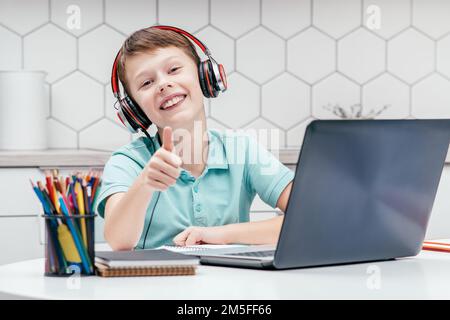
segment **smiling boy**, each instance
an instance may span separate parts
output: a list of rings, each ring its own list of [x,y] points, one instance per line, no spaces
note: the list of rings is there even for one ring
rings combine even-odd
[[[216,244],[243,243],[250,244],[275,244],[278,238],[284,216],[279,216],[263,221],[249,222],[249,210],[254,197],[258,194],[264,202],[285,212],[294,174],[265,149],[248,136],[208,130],[198,69],[200,60],[192,43],[184,36],[177,32],[150,27],[136,32],[126,39],[121,49],[118,67],[118,76],[126,92],[157,128],[157,135],[153,138],[141,137],[114,152],[104,168],[100,193],[95,205],[96,211],[105,219],[104,236],[113,250],[124,250],[152,248],[167,244],[186,245],[207,243]],[[251,160],[264,158],[264,164]],[[242,161],[236,161],[235,154],[241,157]],[[267,166],[277,169],[267,171]],[[174,141],[180,142],[174,147]]]

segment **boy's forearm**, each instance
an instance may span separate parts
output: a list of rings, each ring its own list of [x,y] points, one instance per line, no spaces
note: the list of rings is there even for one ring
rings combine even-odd
[[[222,227],[226,239],[226,243],[233,244],[231,243],[254,244],[276,244],[278,240],[279,235],[284,217],[284,214],[273,218],[261,221],[231,224]]]
[[[138,242],[143,230],[145,219],[145,215],[150,201],[152,197],[153,191],[143,184],[140,175],[127,192],[123,196],[107,215],[105,222],[105,238],[110,245],[115,250],[130,250],[134,248]]]

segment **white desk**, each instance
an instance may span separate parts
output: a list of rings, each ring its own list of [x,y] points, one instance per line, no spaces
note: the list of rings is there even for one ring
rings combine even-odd
[[[395,261],[279,271],[267,271],[207,266],[199,266],[196,276],[155,277],[117,278],[86,277],[76,278],[56,278],[43,276],[44,259],[31,260],[0,266],[0,298],[16,297],[25,298],[60,299],[234,299],[394,299],[398,298],[413,299],[450,299],[450,253],[422,252],[418,256]]]

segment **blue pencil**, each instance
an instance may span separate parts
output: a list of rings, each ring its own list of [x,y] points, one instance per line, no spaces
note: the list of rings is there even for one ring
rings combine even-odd
[[[88,275],[90,273],[92,272],[88,258],[85,253],[84,249],[79,238],[75,228],[69,216],[69,213],[67,208],[62,197],[60,195],[58,198],[63,214],[66,218],[67,224],[72,234],[75,244],[76,247],[80,255],[82,262],[83,267]]]
[[[51,272],[55,272],[55,268],[59,269],[56,264],[55,257],[55,255],[59,258],[58,254],[54,245],[53,244],[54,242],[52,230],[55,221],[49,221],[47,227],[48,229],[49,227],[50,237],[48,237],[47,241],[49,241],[49,245],[47,248],[48,252],[48,256],[50,260],[50,266]],[[30,178],[30,182],[36,195],[39,199],[43,207],[45,216],[46,215],[50,215],[50,209],[44,198],[44,197],[38,187],[34,185]],[[59,265],[59,260],[58,263]]]
[[[66,262],[63,254],[62,249],[59,243],[58,238],[56,231],[58,226],[58,221],[55,219],[50,219],[48,227],[52,240],[53,246],[52,246],[55,251],[57,256],[58,264],[61,268],[57,271],[65,273],[67,268],[67,262]],[[47,195],[44,190],[42,190],[38,187],[34,186],[34,185],[30,178],[30,181],[37,196],[41,202],[44,208],[44,213],[48,216],[54,216],[52,212],[53,212],[54,208],[52,210],[52,205]]]

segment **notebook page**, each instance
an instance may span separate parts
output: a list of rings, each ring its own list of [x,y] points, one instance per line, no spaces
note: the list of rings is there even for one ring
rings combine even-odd
[[[169,250],[174,252],[185,253],[190,253],[201,252],[207,250],[227,249],[232,248],[236,248],[247,247],[247,245],[240,245],[236,244],[230,245],[218,245],[207,244],[203,245],[199,245],[183,246],[167,245],[159,247],[158,249],[164,249]]]

